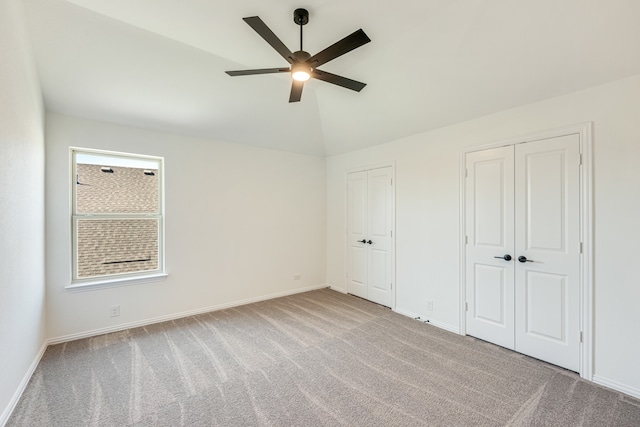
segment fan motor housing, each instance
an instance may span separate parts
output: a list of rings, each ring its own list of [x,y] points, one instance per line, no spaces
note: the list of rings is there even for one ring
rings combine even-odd
[[[300,50],[299,51],[293,52],[293,59],[297,62],[304,62],[308,60],[311,56],[308,52]]]

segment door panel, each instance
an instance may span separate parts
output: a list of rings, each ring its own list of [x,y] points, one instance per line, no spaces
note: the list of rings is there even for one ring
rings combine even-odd
[[[370,286],[378,291],[386,292],[389,287],[385,280],[388,274],[388,251],[382,251],[372,248],[370,251],[370,261],[371,259],[370,267],[371,275]]]
[[[474,187],[473,194],[475,206],[474,213],[474,245],[495,248],[503,248],[505,244],[505,210],[506,196],[505,191],[511,191],[511,188],[505,188],[505,179],[512,179],[505,175],[505,168],[511,170],[512,166],[505,165],[505,158],[499,158],[473,163]]]
[[[476,264],[474,281],[475,289],[474,295],[475,297],[474,304],[475,319],[492,323],[500,327],[506,328],[505,317],[505,303],[504,305],[505,285],[504,268],[497,268],[493,266],[489,266]]]
[[[349,292],[362,297],[366,297],[367,269],[366,267],[367,263],[367,257],[366,248],[353,245],[349,248],[350,270],[349,278],[350,280]]]
[[[466,154],[467,177],[466,182],[466,230],[468,241],[466,247],[467,308],[466,319],[467,333],[477,337],[511,349],[514,347],[514,262],[498,258],[507,255],[513,256],[514,228],[513,147],[509,146]]]
[[[579,371],[580,349],[580,275],[579,136],[575,134],[517,145],[515,150],[516,226],[516,238],[515,245],[518,256],[525,256],[530,262],[517,262],[516,271],[516,350],[574,371]]]
[[[525,302],[525,317],[526,321],[524,328],[526,334],[544,339],[550,339],[562,343],[566,343],[566,325],[564,320],[567,314],[566,281],[566,276],[548,274],[530,271],[524,284]],[[544,307],[543,311],[537,307]]]
[[[370,171],[368,176],[369,216],[369,235],[372,237],[386,237],[388,231],[389,225],[388,211],[387,207],[390,193],[390,168],[381,169]]]
[[[536,152],[524,154],[524,158],[521,162],[525,170],[521,176],[525,179],[521,184],[526,195],[521,202],[525,204],[526,216],[524,222],[526,229],[524,248],[529,249],[540,249],[564,251],[566,247],[565,221],[566,201],[564,195],[566,174],[564,166],[566,153],[562,149],[549,152]]]

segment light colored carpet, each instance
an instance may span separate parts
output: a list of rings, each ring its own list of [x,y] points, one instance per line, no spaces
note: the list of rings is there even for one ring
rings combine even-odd
[[[7,425],[10,426],[419,426],[640,426],[640,401],[584,381],[575,374],[470,337],[459,336],[397,314],[369,302],[325,289],[81,340],[49,347]]]

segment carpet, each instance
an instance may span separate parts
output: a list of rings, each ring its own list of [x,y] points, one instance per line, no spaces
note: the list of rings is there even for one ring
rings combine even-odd
[[[640,401],[581,379],[576,374],[474,338],[460,336],[398,314],[362,299],[324,289],[60,344],[48,348],[7,424],[13,426],[426,426],[640,426]]]

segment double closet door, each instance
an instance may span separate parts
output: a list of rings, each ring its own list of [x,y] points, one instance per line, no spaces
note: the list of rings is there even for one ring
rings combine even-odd
[[[347,216],[348,220],[347,231],[347,291],[352,294],[391,308],[393,301],[392,287],[393,279],[393,206],[394,199],[392,166],[350,173],[347,178]]]
[[[579,371],[581,334],[580,329],[580,147],[579,136],[574,134],[470,153],[466,155],[465,207],[466,261],[466,330],[468,334],[574,371]]]

